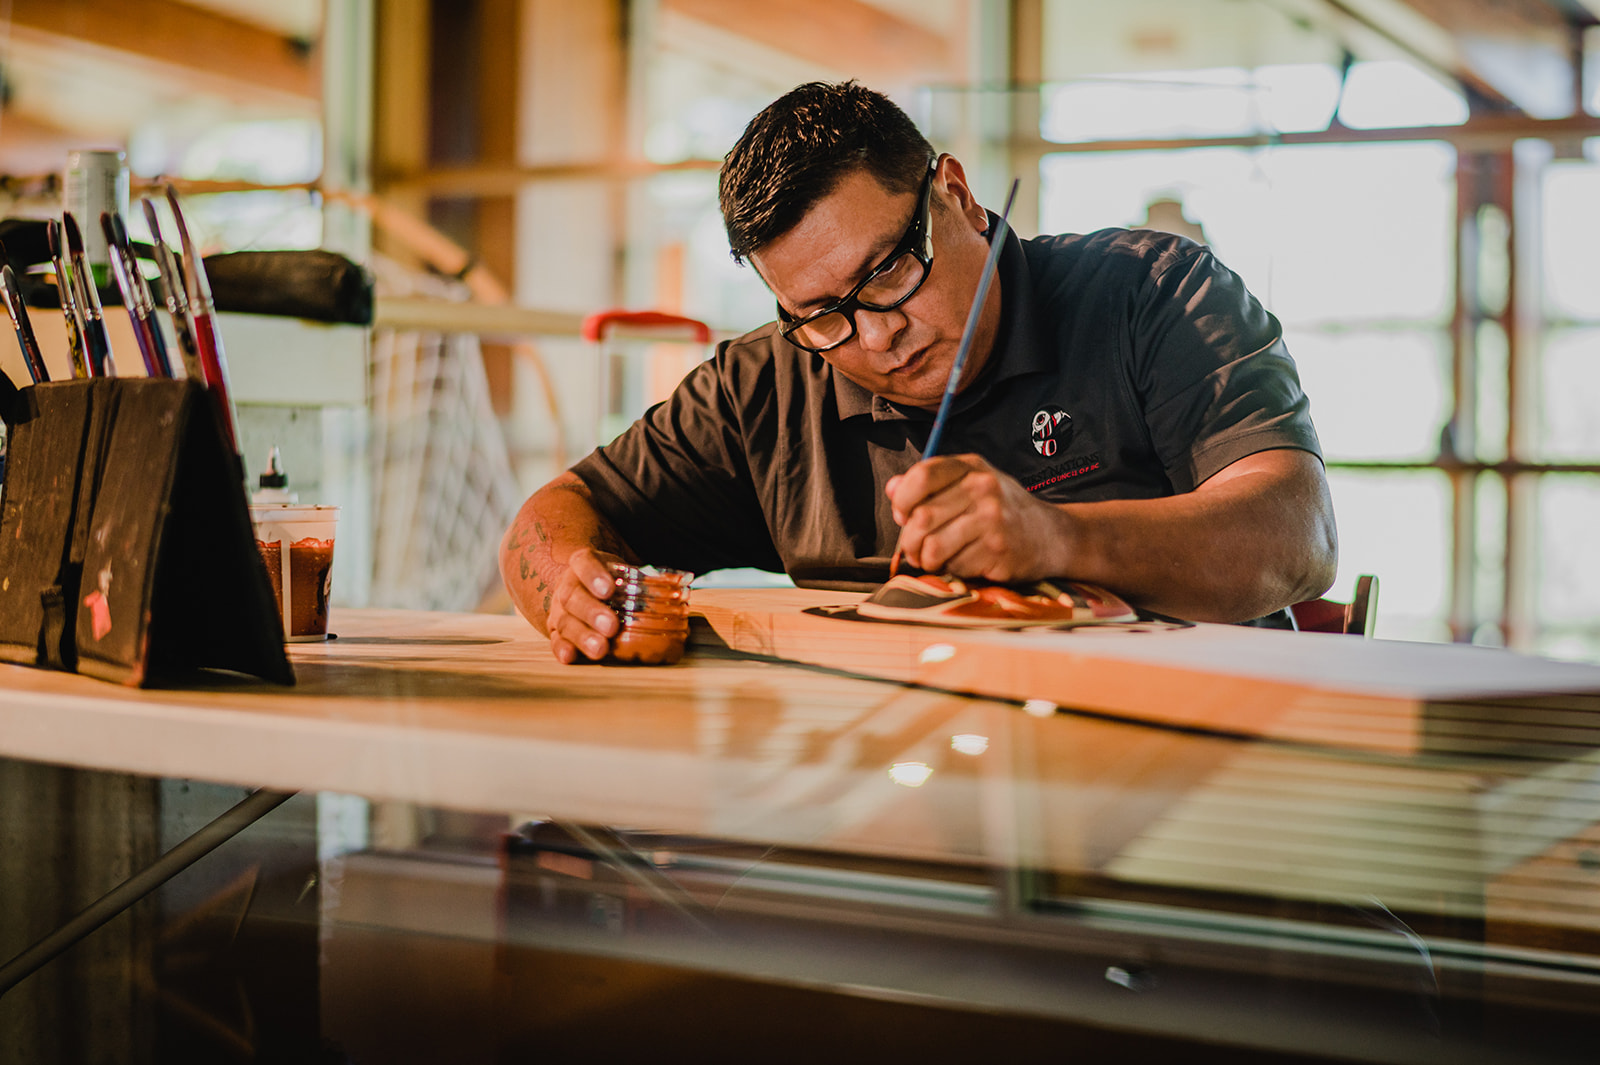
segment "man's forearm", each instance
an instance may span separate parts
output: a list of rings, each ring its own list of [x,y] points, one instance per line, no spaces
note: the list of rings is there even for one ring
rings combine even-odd
[[[632,560],[634,555],[592,505],[587,487],[574,474],[564,473],[528,498],[503,538],[500,549],[500,569],[506,588],[519,612],[539,630],[548,633],[546,621],[557,582],[574,551],[584,547]]]
[[[1338,557],[1331,505],[1317,460],[1306,452],[1280,451],[1250,457],[1194,492],[1165,498],[1061,505],[1065,575],[1107,586],[1136,604],[1157,613],[1199,621],[1237,622],[1266,614],[1289,604],[1318,596],[1331,584]]]

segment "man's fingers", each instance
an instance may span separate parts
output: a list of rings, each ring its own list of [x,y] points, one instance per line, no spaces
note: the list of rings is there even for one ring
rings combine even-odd
[[[939,573],[948,570],[950,562],[973,545],[981,543],[982,532],[970,509],[950,514],[948,519],[914,537],[912,547],[908,547],[908,554],[919,567],[927,572]],[[922,522],[927,507],[919,508],[913,522]]]
[[[904,474],[891,478],[885,487],[897,522],[903,524],[911,513],[959,482],[974,470],[983,468],[982,460],[971,455],[938,457],[919,462]]]
[[[568,644],[585,657],[597,660],[604,657],[609,649],[609,637],[568,611],[561,611],[558,617],[552,617],[552,642],[559,638]],[[612,626],[616,623],[615,615],[611,615]]]
[[[607,598],[615,588],[614,579],[605,560],[590,548],[585,547],[574,552],[568,562],[570,570],[587,591],[598,600]]]
[[[552,631],[549,637],[550,646],[554,657],[563,664],[569,665],[574,663],[579,657],[579,652],[573,644],[558,634]]]
[[[579,555],[587,551],[574,554],[571,569],[559,580],[548,620],[553,647],[558,637],[571,653],[571,658],[562,656],[558,646],[557,653],[563,662],[569,662],[581,656],[597,660],[605,657],[610,648],[610,639],[620,631],[620,623],[615,613],[592,592],[596,584],[596,571],[604,576],[606,583],[603,590],[607,595],[614,587],[603,564],[591,555],[588,560],[593,566],[580,565]],[[580,570],[589,570],[589,584],[581,574]]]

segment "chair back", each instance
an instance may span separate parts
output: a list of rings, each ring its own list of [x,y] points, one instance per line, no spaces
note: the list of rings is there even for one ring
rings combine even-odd
[[[1295,604],[1288,609],[1298,631],[1338,633],[1371,637],[1375,626],[1378,589],[1378,578],[1373,575],[1362,575],[1357,580],[1353,596],[1348,603],[1322,598]]]

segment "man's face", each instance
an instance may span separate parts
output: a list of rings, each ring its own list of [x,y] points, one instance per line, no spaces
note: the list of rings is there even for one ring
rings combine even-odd
[[[959,163],[943,155],[931,182],[933,259],[926,280],[907,301],[888,311],[855,310],[855,337],[821,354],[838,372],[869,391],[897,403],[933,409],[940,402],[989,247],[983,236],[988,216],[972,197]],[[902,240],[919,207],[917,193],[889,193],[864,169],[846,177],[790,230],[749,257],[788,316],[801,319],[839,300],[857,286]],[[970,383],[987,359],[999,321],[1000,290],[996,283],[989,294],[963,377]]]

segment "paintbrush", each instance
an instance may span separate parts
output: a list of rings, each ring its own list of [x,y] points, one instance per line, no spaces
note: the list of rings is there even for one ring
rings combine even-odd
[[[24,301],[13,270],[8,261],[0,270],[0,292],[11,320],[29,373],[34,383],[48,382],[50,378]],[[0,244],[0,261],[7,258],[3,244]]]
[[[166,194],[178,233],[183,259],[183,269],[190,318],[207,386],[215,397],[221,412],[230,447],[238,453],[238,419],[228,379],[226,358],[215,320],[215,309],[204,265],[192,240],[175,190],[169,184]]]
[[[59,224],[54,218],[47,221],[47,239],[55,273],[57,290],[65,321],[71,367],[74,378],[86,378],[94,375],[86,356],[81,318],[69,265],[62,249]]]
[[[81,232],[73,215],[65,211],[61,221],[72,269],[72,281],[82,319],[85,351],[95,376],[116,376],[115,364],[96,286],[87,259]]]
[[[977,327],[1009,228],[1007,220],[1020,184],[1019,179],[1014,179],[1001,214],[990,237],[990,246],[957,350],[951,366],[942,398],[921,457],[921,462],[934,457],[943,434],[976,332]],[[903,551],[897,539],[897,545],[891,559],[890,577],[897,574]]]
[[[107,244],[110,261],[148,376],[153,377],[171,377],[172,373],[159,323],[156,319],[153,299],[132,251],[125,227],[119,214],[111,212],[101,212],[100,222]]]
[[[151,234],[155,252],[155,258],[163,284],[165,303],[174,323],[174,330],[186,376],[200,384],[205,385],[205,377],[188,307],[185,278],[175,256],[163,237],[158,216],[153,202],[146,197],[141,203]]]

